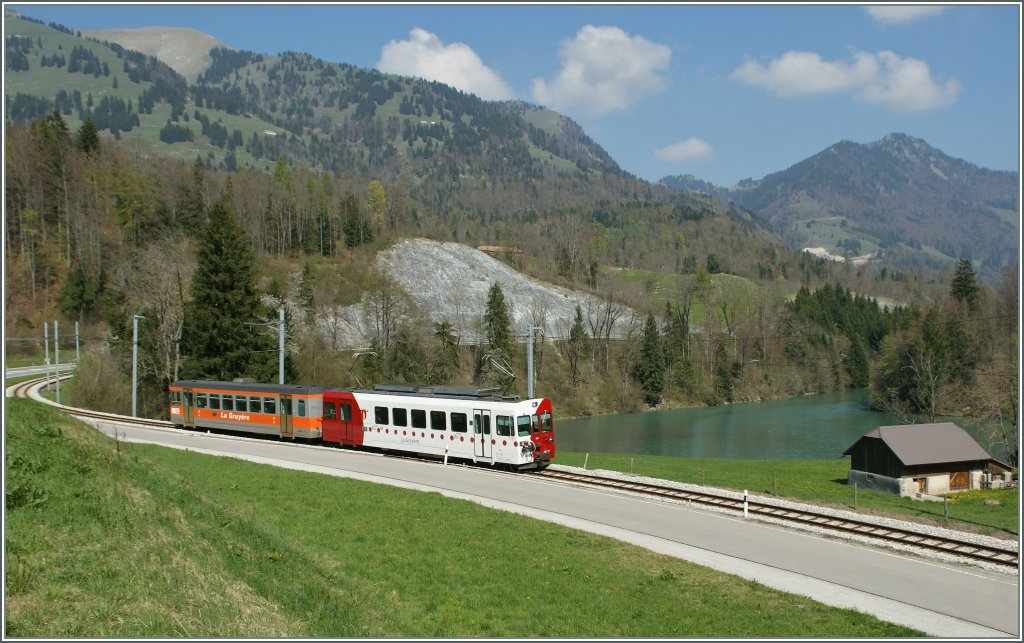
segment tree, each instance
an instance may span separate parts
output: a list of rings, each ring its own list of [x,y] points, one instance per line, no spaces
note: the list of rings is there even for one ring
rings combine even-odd
[[[511,359],[513,343],[510,317],[503,292],[496,281],[489,291],[483,320],[487,342],[492,350],[500,351],[506,358]]]
[[[950,294],[953,299],[965,303],[972,314],[980,311],[980,299],[981,293],[976,279],[971,260],[967,259],[962,259],[957,262],[954,276],[951,283]]]
[[[434,324],[434,338],[436,342],[436,348],[430,361],[430,375],[431,383],[447,384],[460,369],[459,348],[459,341],[454,332],[452,324],[447,321]]]
[[[639,356],[634,368],[634,377],[643,389],[645,401],[651,406],[656,406],[661,400],[664,388],[665,370],[665,358],[660,333],[653,314],[649,314],[642,333],[640,351]]]
[[[99,152],[100,142],[97,129],[95,124],[91,117],[86,117],[79,128],[77,138],[77,148],[88,156],[94,156]]]
[[[382,230],[387,206],[387,199],[385,189],[381,183],[375,179],[370,181],[367,188],[366,207],[372,221],[377,231]]]
[[[571,383],[574,390],[581,381],[580,374],[581,364],[588,350],[589,337],[583,319],[581,307],[577,303],[573,322],[568,334],[568,339],[561,343],[562,352],[565,356],[568,363]]]
[[[182,350],[185,360],[182,372],[186,378],[228,380],[238,377],[252,377],[264,381],[274,381],[277,369],[276,342],[258,324],[270,321],[270,312],[262,302],[255,284],[255,258],[250,245],[234,214],[224,202],[217,202],[210,209],[208,221],[202,232],[197,252],[197,267],[191,283],[191,300],[187,303],[182,334]]]
[[[314,324],[316,307],[315,302],[315,296],[313,288],[313,277],[310,263],[303,264],[299,278],[299,282],[297,290],[297,297],[300,309],[303,311],[306,325],[310,325]]]
[[[859,337],[855,336],[851,342],[849,353],[846,357],[845,366],[853,388],[863,388],[869,385],[869,364],[866,352],[864,348],[863,343]]]
[[[716,400],[720,401],[733,402],[734,374],[728,363],[728,355],[724,339],[717,339],[714,356],[715,360],[714,371],[714,387]]]

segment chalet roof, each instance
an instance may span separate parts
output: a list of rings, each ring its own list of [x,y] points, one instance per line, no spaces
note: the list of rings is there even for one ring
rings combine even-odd
[[[964,429],[951,422],[942,423],[881,426],[861,437],[842,454],[848,456],[863,439],[881,439],[905,466],[911,466],[936,463],[987,461],[993,459]]]

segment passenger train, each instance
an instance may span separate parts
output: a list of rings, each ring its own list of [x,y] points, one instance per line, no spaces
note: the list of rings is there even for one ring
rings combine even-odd
[[[190,380],[175,381],[169,388],[171,422],[178,428],[217,430],[267,435],[287,439],[389,452],[451,458],[515,470],[544,469],[556,455],[551,402],[545,398],[525,400],[498,394],[498,390],[447,386],[377,385],[372,389],[336,389],[318,386],[263,384],[247,378],[229,382]]]

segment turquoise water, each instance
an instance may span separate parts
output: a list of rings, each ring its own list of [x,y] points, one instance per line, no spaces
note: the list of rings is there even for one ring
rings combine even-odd
[[[843,457],[842,453],[861,436],[879,426],[900,423],[894,416],[870,410],[866,404],[868,393],[865,389],[754,403],[646,412],[560,421],[556,427],[558,449],[580,452],[599,452],[694,457],[779,460],[786,459],[827,459]]]

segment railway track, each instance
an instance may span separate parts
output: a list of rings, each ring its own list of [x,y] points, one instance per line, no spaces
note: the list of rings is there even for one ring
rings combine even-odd
[[[812,526],[839,534],[853,534],[890,544],[894,543],[994,564],[1006,568],[1019,568],[1019,551],[1010,547],[987,546],[956,538],[933,535],[907,528],[896,528],[864,520],[855,520],[802,509],[798,510],[769,504],[748,498],[746,504],[747,514],[775,519],[783,523]],[[644,482],[548,469],[531,475],[593,487],[626,491],[650,497],[670,499],[744,514],[744,500],[718,494],[711,491],[702,492]]]
[[[938,536],[907,528],[896,528],[864,520],[855,520],[807,510],[782,507],[747,498],[746,513],[794,525],[810,526],[840,534],[855,534],[883,543],[903,545],[989,563],[1005,568],[1019,568],[1019,551],[1010,547],[988,546],[950,537]],[[527,474],[584,486],[625,491],[645,496],[685,502],[740,514],[744,514],[744,500],[708,491],[697,491],[645,482],[550,469]],[[174,425],[170,422],[105,413],[58,404],[51,400],[41,400],[77,418],[106,420],[156,428],[171,429]],[[33,397],[31,391],[45,382],[47,378],[37,378],[7,387],[8,394],[17,397]]]

